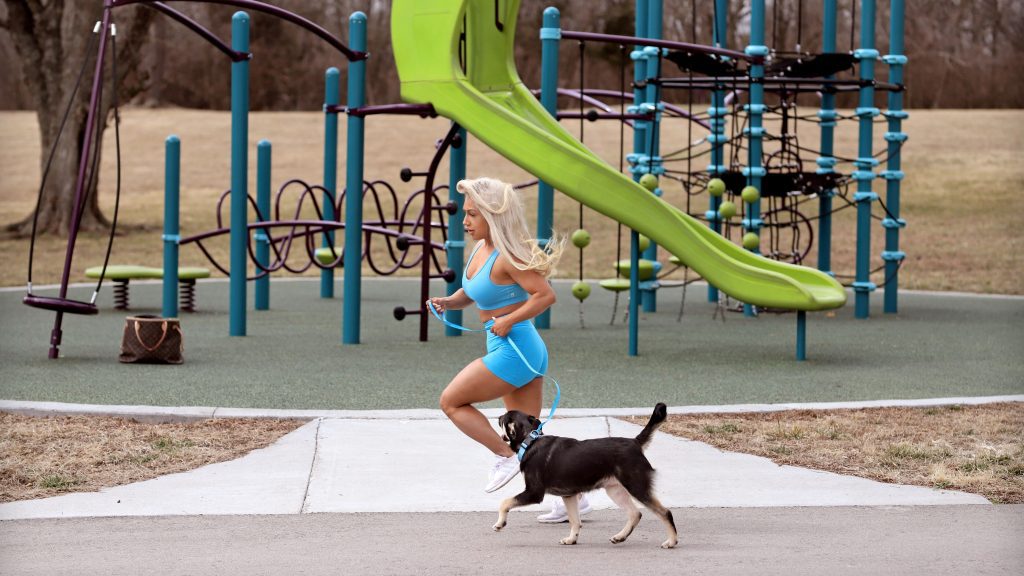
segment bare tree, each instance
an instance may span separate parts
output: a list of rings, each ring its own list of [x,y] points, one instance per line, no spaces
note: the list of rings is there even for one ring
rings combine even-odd
[[[89,73],[97,55],[86,51],[94,24],[100,16],[102,3],[98,1],[68,0],[3,0],[7,13],[0,26],[9,32],[21,65],[22,79],[32,98],[39,122],[42,152],[40,162],[44,169],[51,148],[57,137],[63,111],[72,95],[79,71],[84,65],[87,71],[81,88],[75,96],[68,118],[64,136],[60,139],[39,204],[38,227],[40,233],[67,234],[71,223],[79,158],[82,149],[90,94]],[[145,39],[153,13],[151,9],[130,7],[117,11],[118,37],[122,39],[118,44],[118,85],[120,98],[126,100],[145,88],[145,78],[138,69],[139,47]],[[94,180],[89,190],[81,222],[83,229],[101,229],[110,226],[98,206]],[[107,123],[111,101],[110,83],[108,79],[101,105],[97,129],[102,133]],[[32,214],[8,227],[6,232],[22,236],[30,232],[32,224]]]

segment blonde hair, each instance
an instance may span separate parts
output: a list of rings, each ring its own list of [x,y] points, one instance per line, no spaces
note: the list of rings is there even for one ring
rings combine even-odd
[[[498,252],[504,255],[513,266],[520,270],[533,270],[545,277],[552,275],[563,250],[564,238],[557,238],[554,234],[543,249],[529,232],[520,195],[511,185],[496,179],[484,177],[459,181],[456,187],[457,191],[471,198],[489,226],[491,240]]]

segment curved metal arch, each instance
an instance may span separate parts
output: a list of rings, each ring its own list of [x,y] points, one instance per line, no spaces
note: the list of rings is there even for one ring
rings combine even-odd
[[[349,61],[366,60],[370,53],[352,50],[336,37],[322,27],[303,17],[279,7],[254,0],[164,0],[164,2],[194,2],[229,5],[265,13],[290,22],[299,26],[311,32],[319,37],[346,56]],[[106,5],[112,8],[116,8],[133,4],[143,4],[148,5],[158,3],[153,0],[105,0]]]

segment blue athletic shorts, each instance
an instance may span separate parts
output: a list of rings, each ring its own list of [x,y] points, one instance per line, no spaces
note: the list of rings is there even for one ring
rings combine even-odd
[[[527,320],[514,325],[506,338],[498,337],[488,330],[494,321],[490,320],[484,325],[487,330],[487,353],[482,359],[486,367],[499,378],[518,388],[524,386],[538,376],[524,363],[522,359],[509,343],[507,338],[511,338],[535,371],[545,374],[547,370],[548,354],[545,344],[531,321]]]

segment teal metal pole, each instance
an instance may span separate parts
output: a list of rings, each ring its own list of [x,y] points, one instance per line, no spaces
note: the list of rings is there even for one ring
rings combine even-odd
[[[634,230],[631,231],[630,268],[630,280],[629,323],[629,347],[628,356],[638,356],[638,321],[639,267],[639,233]]]
[[[540,100],[543,107],[555,118],[557,112],[557,97],[559,62],[559,47],[561,35],[559,9],[550,6],[543,12],[543,25],[540,31],[542,50],[541,95]],[[538,185],[537,238],[540,245],[546,245],[553,235],[553,215],[554,191],[551,185],[541,180]],[[535,317],[534,324],[539,329],[550,329],[550,309]]]
[[[660,123],[663,107],[660,103],[659,86],[654,82],[660,74],[661,49],[656,47],[646,47],[644,51],[647,57],[646,74],[647,84],[645,102],[654,108],[654,119],[649,126],[647,148],[649,172],[659,177],[665,172],[660,155]],[[648,0],[646,37],[652,39],[661,39],[663,30],[662,0]],[[641,302],[645,312],[655,312],[657,308],[657,292],[653,289],[641,291]],[[658,249],[657,244],[651,239],[648,248],[642,253],[642,257],[653,262],[657,261]],[[661,189],[657,188],[651,192],[661,197]]]
[[[875,47],[875,25],[876,5],[874,0],[862,0],[862,11],[860,48],[854,51],[855,58],[859,60],[860,78],[866,84],[859,89],[859,103],[855,112],[859,119],[859,134],[858,157],[854,164],[857,169],[852,176],[857,183],[857,190],[854,197],[857,208],[857,230],[854,291],[855,295],[855,318],[868,318],[870,313],[870,294],[877,286],[870,281],[871,230],[872,202],[879,198],[872,190],[872,181],[875,175],[872,169],[879,164],[872,154],[873,120],[880,112],[874,105],[874,66],[879,54]]]
[[[337,192],[337,156],[338,134],[338,115],[336,111],[329,111],[328,107],[340,104],[339,89],[340,72],[337,68],[331,67],[325,72],[325,99],[324,103],[325,119],[324,153],[323,166],[323,180],[325,191],[323,195],[323,220],[332,221],[336,219],[334,204]],[[334,298],[334,268],[321,269],[320,298]],[[322,247],[334,247],[335,233],[332,229],[323,234]]]
[[[344,293],[342,343],[347,344],[358,344],[360,340],[362,226],[362,204],[364,153],[364,118],[349,114],[347,121],[346,196],[344,263]],[[348,108],[356,108],[363,106],[365,102],[365,60],[349,62],[347,92]],[[367,46],[366,33],[367,18],[364,13],[357,11],[349,17],[349,48],[358,51],[365,51]]]
[[[712,145],[711,156],[711,163],[707,168],[708,173],[712,177],[726,173],[724,154],[724,144],[728,139],[726,132],[726,119],[728,111],[725,105],[725,90],[717,89],[712,91],[711,98],[711,106],[708,110],[712,132],[708,138]],[[715,6],[713,28],[713,42],[716,47],[726,48],[726,33],[728,0],[715,0]],[[709,208],[705,215],[712,229],[717,233],[722,233],[722,224],[718,211],[724,198],[709,196]],[[717,302],[719,298],[719,290],[709,283],[707,297],[709,302]]]
[[[463,224],[464,216],[463,206],[464,196],[458,192],[456,187],[458,182],[466,177],[466,168],[468,141],[466,130],[460,127],[457,133],[461,146],[449,148],[449,201],[455,203],[457,207],[456,213],[450,216],[448,222],[448,239],[446,247],[448,266],[455,274],[454,280],[447,284],[447,295],[452,295],[462,287],[465,241]],[[462,326],[463,310],[451,310],[446,313],[450,322]],[[445,332],[446,336],[456,337],[462,335],[462,331],[446,325]]]
[[[173,318],[178,316],[178,274],[180,233],[179,229],[180,171],[180,139],[175,135],[170,135],[165,142],[165,186],[163,252],[162,317]]]
[[[256,185],[257,199],[257,207],[262,221],[270,221],[271,191],[271,173],[272,145],[270,141],[263,139],[257,144],[257,181]],[[254,305],[256,310],[268,310],[270,293],[270,274],[262,271],[270,263],[270,241],[269,230],[261,228],[255,232],[254,237],[256,243],[255,256],[258,263],[257,275],[264,274],[255,280]]]
[[[762,165],[762,148],[764,132],[763,126],[764,102],[764,64],[755,64],[750,66],[751,83],[749,88],[748,121],[749,126],[744,131],[748,139],[748,165],[741,170],[749,185],[761,190],[761,181],[767,172]],[[750,43],[745,50],[746,54],[753,57],[767,57],[770,51],[765,44],[765,0],[751,0],[751,18]],[[743,221],[745,231],[759,234],[763,223],[760,217],[760,198],[756,201],[747,204],[746,217]],[[756,316],[756,307],[744,303],[744,316]],[[756,247],[752,252],[759,253]]]
[[[821,155],[816,160],[818,167],[816,172],[820,174],[832,173],[837,160],[833,157],[834,151],[834,132],[836,124],[835,95],[826,91],[821,95],[821,106],[818,113],[820,130],[820,145]],[[818,251],[817,265],[819,270],[831,275],[832,211],[832,200],[836,193],[835,189],[823,190],[819,198]],[[837,0],[824,0],[823,41],[822,47],[824,53],[834,53],[836,49],[837,21]],[[827,77],[834,78],[834,74]]]
[[[231,72],[231,166],[230,231],[229,332],[231,336],[246,336],[248,240],[247,218],[248,204],[248,153],[249,71],[248,59],[232,63]],[[232,20],[232,50],[244,53],[249,53],[249,14],[240,11],[234,14]]]
[[[796,356],[796,361],[806,361],[806,312],[801,310],[797,314]]]
[[[639,233],[631,229],[630,240],[630,283],[628,308],[629,312],[629,331],[628,356],[638,356],[638,315],[641,298],[639,288]],[[634,123],[634,146],[633,153],[626,157],[630,161],[633,180],[637,182],[648,169],[649,153],[647,146],[653,126],[653,122],[638,119]],[[634,103],[626,112],[633,113],[641,113],[647,109],[646,90],[640,87],[647,78],[648,57],[644,46],[637,45],[629,56],[634,63]],[[647,37],[649,0],[636,0],[635,29],[635,36],[639,38]]]
[[[898,313],[898,271],[905,254],[900,248],[900,230],[906,226],[906,221],[899,217],[901,185],[904,174],[901,168],[901,146],[907,139],[907,134],[902,131],[902,121],[908,117],[908,113],[903,110],[903,91],[891,91],[888,96],[888,111],[884,114],[888,119],[888,130],[884,137],[888,144],[888,159],[886,169],[880,174],[886,181],[886,202],[889,214],[882,222],[885,232],[885,250],[882,254],[882,258],[885,263],[884,313]],[[890,53],[881,59],[889,66],[889,82],[900,86],[904,80],[904,67],[908,61],[904,53],[904,19],[905,13],[904,0],[892,0],[890,8],[891,12],[890,25]]]

